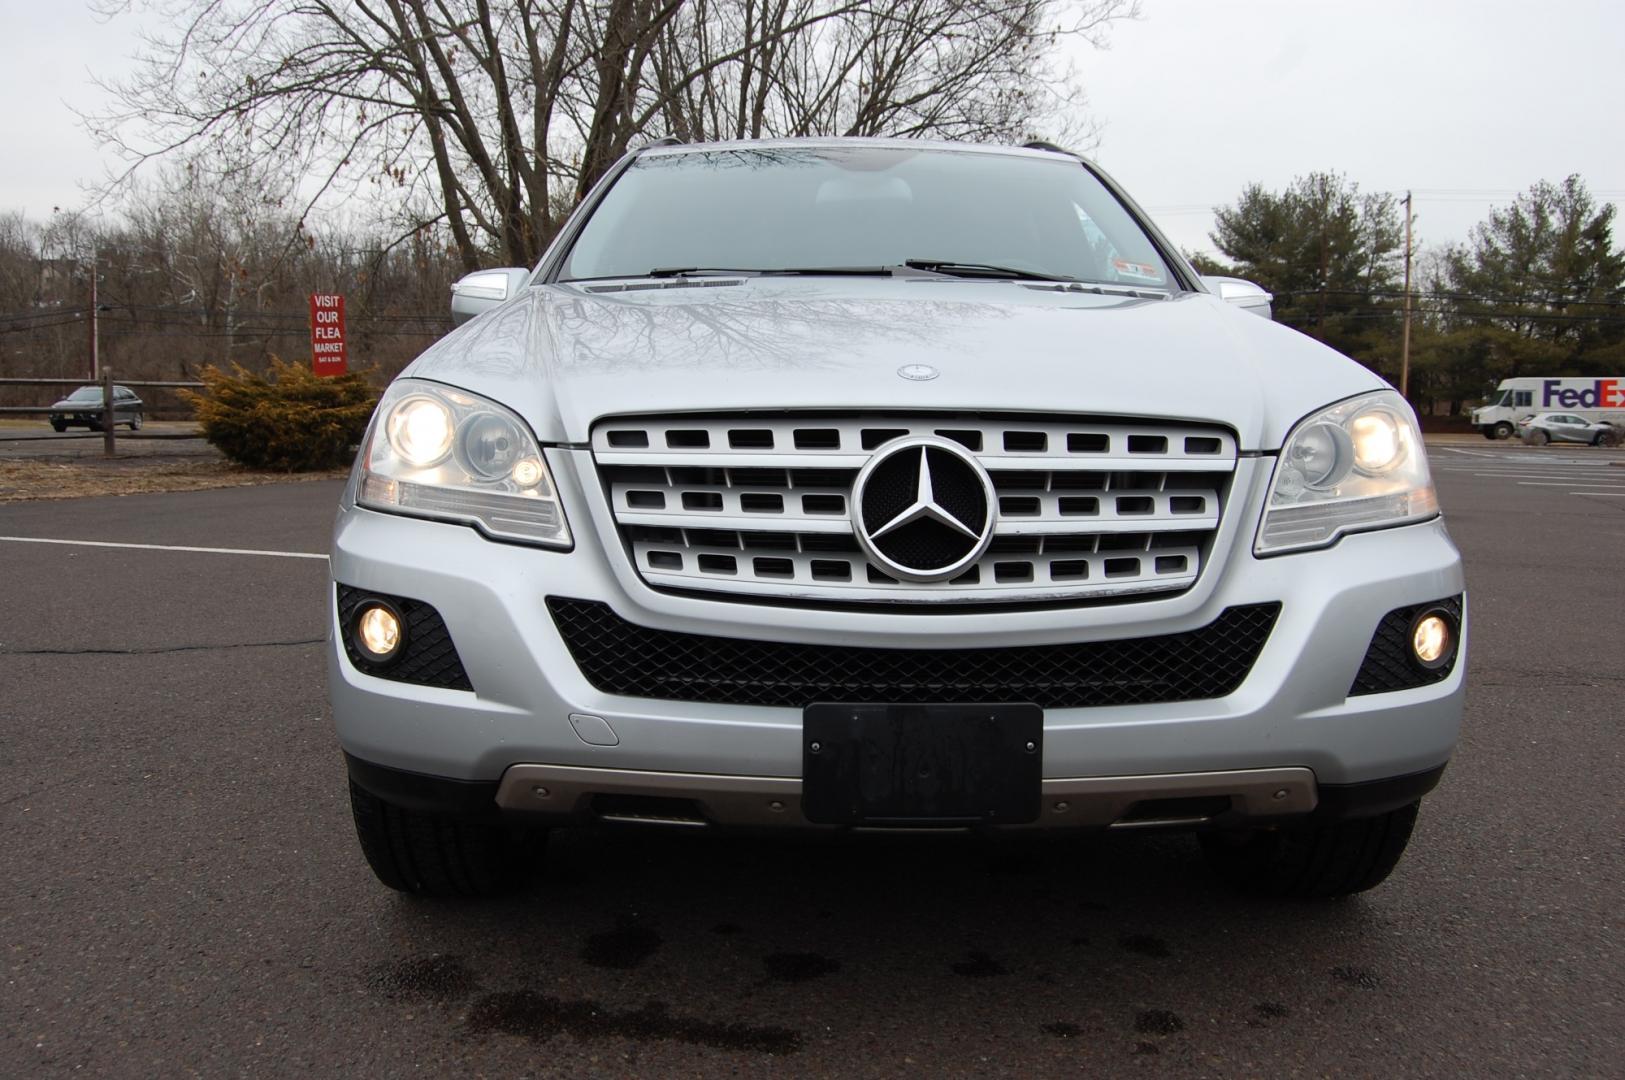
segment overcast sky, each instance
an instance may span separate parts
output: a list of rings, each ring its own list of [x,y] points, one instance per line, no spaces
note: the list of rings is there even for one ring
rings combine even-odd
[[[1206,249],[1212,205],[1227,203],[1251,180],[1277,189],[1308,170],[1341,170],[1367,190],[1416,191],[1419,239],[1434,242],[1462,239],[1473,222],[1535,181],[1580,173],[1600,199],[1625,200],[1625,4],[1600,0],[1505,3],[1480,0],[1226,0],[1143,0],[1144,18],[1114,28],[1111,51],[1078,55],[1095,115],[1106,125],[1095,155],[1183,248]],[[0,20],[10,47],[1,71],[0,211],[20,209],[36,219],[83,202],[80,184],[98,179],[110,162],[79,126],[69,107],[93,110],[105,104],[91,77],[123,70],[139,24],[127,17],[100,23],[80,0],[0,0]]]
[[[1309,170],[1341,171],[1365,190],[1415,191],[1418,239],[1440,243],[1464,238],[1474,222],[1536,181],[1580,173],[1598,198],[1625,202],[1625,5],[1616,0],[1553,0],[1513,3],[1496,0],[1142,0],[1144,18],[1115,28],[1110,52],[1079,55],[1094,112],[1107,125],[1094,155],[1182,248],[1208,248],[1212,205],[1230,203],[1249,181],[1278,189]],[[1625,227],[1616,227],[1616,243],[1625,242]]]

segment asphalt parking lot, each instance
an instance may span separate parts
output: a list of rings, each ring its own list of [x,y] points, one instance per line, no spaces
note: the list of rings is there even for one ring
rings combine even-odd
[[[1395,878],[1372,894],[1332,905],[1264,902],[1232,896],[1207,877],[1188,838],[1149,835],[990,841],[967,837],[782,840],[619,832],[555,834],[545,875],[523,897],[487,904],[407,901],[375,884],[351,835],[342,764],[325,710],[323,656],[325,564],[325,550],[336,482],[2,506],[0,521],[0,1075],[714,1075],[1625,1076],[1625,955],[1619,939],[1625,888],[1625,589],[1625,453],[1485,444],[1435,447],[1435,473],[1451,531],[1465,553],[1474,619],[1464,739]]]

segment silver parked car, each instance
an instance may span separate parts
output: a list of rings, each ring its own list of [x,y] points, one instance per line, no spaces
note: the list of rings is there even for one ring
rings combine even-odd
[[[385,885],[424,894],[490,893],[520,882],[550,826],[1194,830],[1224,878],[1271,895],[1335,896],[1370,888],[1390,874],[1454,748],[1462,709],[1466,613],[1462,565],[1440,516],[1416,419],[1405,401],[1368,369],[1267,318],[1269,294],[1236,281],[1209,288],[1109,177],[1067,152],[899,141],[811,140],[649,147],[622,160],[578,208],[537,268],[477,272],[454,289],[459,327],[412,363],[385,393],[343,496],[332,549],[330,691],[362,850]]]
[[[1617,441],[1617,428],[1605,422],[1588,420],[1572,413],[1542,412],[1521,421],[1521,432],[1525,441],[1538,445],[1554,442],[1572,442],[1600,446]]]
[[[86,385],[78,388],[52,405],[48,420],[55,431],[62,432],[71,426],[83,426],[96,430],[104,430],[103,411],[103,391],[100,385]],[[115,424],[128,424],[132,430],[139,430],[143,423],[144,402],[128,387],[115,385],[113,389],[113,412]]]

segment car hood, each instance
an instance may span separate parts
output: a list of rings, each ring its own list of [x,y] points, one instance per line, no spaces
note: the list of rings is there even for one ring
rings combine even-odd
[[[930,279],[806,278],[696,279],[540,286],[457,329],[427,351],[402,374],[439,381],[498,400],[524,415],[544,442],[584,443],[595,420],[608,415],[683,411],[904,409],[1081,414],[1220,422],[1236,430],[1243,449],[1276,449],[1297,419],[1330,402],[1387,385],[1368,370],[1308,337],[1199,293],[1159,299],[1060,291],[1017,283]],[[907,365],[928,365],[938,376],[918,381],[898,374]]]

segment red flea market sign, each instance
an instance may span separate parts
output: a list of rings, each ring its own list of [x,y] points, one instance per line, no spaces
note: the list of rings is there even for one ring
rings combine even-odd
[[[317,376],[337,376],[347,373],[347,351],[345,337],[344,297],[340,294],[312,294],[310,298],[310,322],[312,349],[312,369]]]

